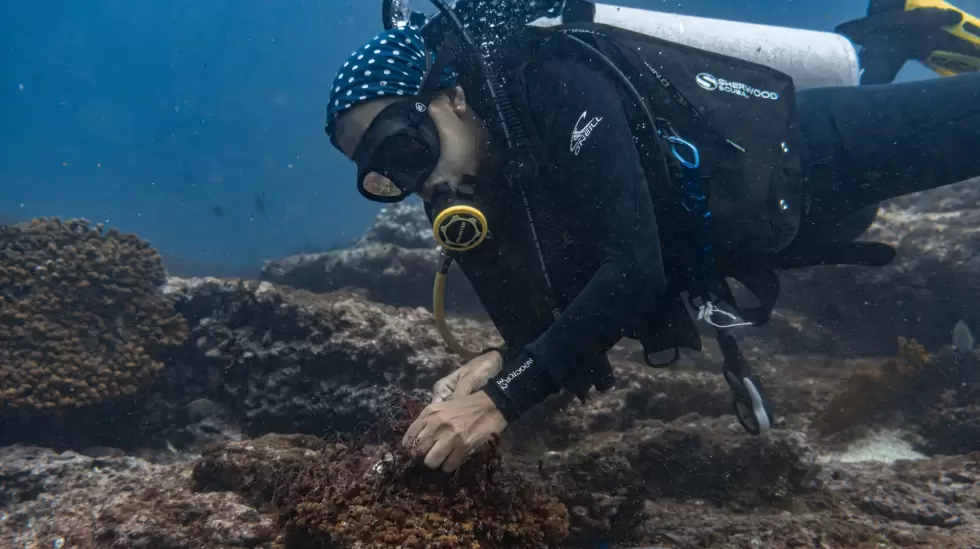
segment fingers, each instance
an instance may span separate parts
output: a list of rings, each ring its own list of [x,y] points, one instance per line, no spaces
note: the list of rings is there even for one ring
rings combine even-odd
[[[462,376],[456,386],[452,396],[455,397],[468,395],[472,393],[480,379],[480,375],[474,375],[473,371],[468,375]],[[484,385],[487,381],[483,381]]]
[[[424,462],[427,467],[431,469],[438,469],[454,451],[455,445],[452,437],[440,437],[436,443],[432,447],[425,456]]]
[[[417,447],[418,455],[425,455],[424,462],[425,466],[431,469],[441,469],[449,474],[459,468],[468,454],[468,447],[463,441],[461,436],[454,434],[450,435],[447,429],[440,429],[439,432],[428,433],[423,431]]]
[[[448,376],[445,377],[436,382],[433,388],[433,395],[431,403],[433,404],[446,401],[454,394],[462,374],[462,369],[458,369]]]
[[[442,470],[450,474],[458,469],[468,455],[468,453],[462,446],[456,446],[442,464]]]
[[[402,444],[410,449],[416,447],[416,442],[420,434],[427,425],[428,408],[426,408],[414,422],[410,426],[403,437]]]
[[[489,353],[473,360],[464,370],[457,383],[452,395],[452,398],[469,395],[485,386],[489,379],[498,374],[502,368],[503,364],[501,359],[498,353]]]
[[[458,468],[465,456],[465,445],[460,434],[456,432],[453,424],[445,420],[439,413],[441,408],[430,405],[421,413],[419,417],[409,428],[403,438],[403,445],[407,447],[411,455],[418,457],[424,456],[424,463],[428,468],[435,469],[443,468],[448,473]]]
[[[443,406],[436,404],[427,406],[410,426],[403,437],[403,445],[416,457],[425,455],[440,437],[441,434],[448,425],[442,414]]]
[[[487,395],[476,394],[459,398],[443,404],[430,404],[408,428],[402,442],[413,456],[422,457],[426,467],[450,472],[458,469],[471,450],[506,428],[506,421]]]
[[[419,435],[412,446],[411,450],[411,454],[416,457],[428,456],[434,447],[443,437],[440,436],[445,428],[436,421],[428,423]]]

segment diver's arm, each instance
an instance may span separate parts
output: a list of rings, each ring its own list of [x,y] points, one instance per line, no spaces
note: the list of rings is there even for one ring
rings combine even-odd
[[[586,216],[594,230],[601,252],[601,264],[580,294],[541,336],[524,347],[522,354],[507,363],[499,374],[484,388],[507,418],[512,420],[565,385],[565,381],[581,373],[572,370],[583,358],[598,356],[622,337],[626,321],[651,305],[655,295],[666,286],[660,244],[653,205],[640,161],[616,88],[600,74],[580,64],[566,61],[548,61],[528,71],[527,80],[532,111],[539,119],[540,127],[550,129],[543,137],[557,171],[555,179],[565,185],[574,205],[569,215]]]

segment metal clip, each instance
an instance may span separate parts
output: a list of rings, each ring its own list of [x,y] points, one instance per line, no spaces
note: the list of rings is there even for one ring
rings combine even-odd
[[[713,302],[709,301],[699,307],[698,319],[707,323],[717,328],[733,328],[738,327],[751,326],[752,322],[738,322],[739,318],[734,314],[717,307]],[[720,324],[711,319],[717,313],[730,318],[733,322],[726,324]]]

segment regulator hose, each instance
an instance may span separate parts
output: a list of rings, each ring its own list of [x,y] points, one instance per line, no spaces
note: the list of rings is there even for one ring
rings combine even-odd
[[[461,356],[466,360],[470,360],[480,355],[482,351],[471,350],[462,345],[454,336],[445,318],[445,288],[449,270],[453,261],[450,256],[443,254],[440,264],[435,276],[433,291],[433,309],[438,331],[449,350]]]

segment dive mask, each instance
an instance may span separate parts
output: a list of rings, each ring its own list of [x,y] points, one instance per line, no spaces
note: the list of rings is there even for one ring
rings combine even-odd
[[[428,112],[428,105],[418,100],[413,99],[396,102],[386,107],[376,116],[353,153],[352,159],[357,166],[357,184],[359,192],[369,200],[386,203],[398,202],[419,191],[436,167],[440,154],[440,142],[436,127]]]
[[[352,156],[358,169],[357,188],[362,195],[372,201],[386,203],[400,202],[412,194],[418,193],[434,171],[440,156],[440,141],[434,121],[430,117],[427,105],[421,101],[413,99],[393,103],[380,112],[367,130]],[[425,207],[433,222],[433,234],[438,243],[449,251],[468,251],[481,244],[488,234],[486,218],[474,201],[474,183],[477,178],[464,175],[462,182],[455,186],[445,182],[438,183],[433,187],[432,197]]]

